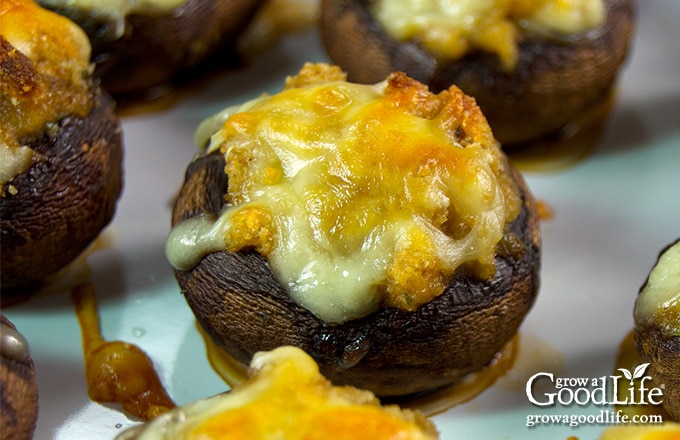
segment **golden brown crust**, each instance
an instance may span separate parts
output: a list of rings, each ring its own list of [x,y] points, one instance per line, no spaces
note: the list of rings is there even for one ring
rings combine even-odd
[[[0,360],[0,429],[3,439],[12,440],[32,440],[38,415],[38,386],[36,381],[33,361],[30,356],[20,359],[15,356],[7,356],[3,351]],[[16,327],[3,315],[0,315],[0,320],[4,331],[6,327],[16,331]]]
[[[255,252],[218,252],[207,255],[193,270],[176,271],[177,280],[200,324],[215,342],[238,361],[247,364],[255,352],[270,350],[281,345],[294,345],[302,348],[316,359],[323,374],[336,384],[348,384],[372,391],[381,396],[399,396],[428,390],[451,383],[487,364],[514,334],[533,303],[538,290],[539,274],[540,234],[534,201],[520,175],[514,172],[513,178],[521,190],[523,204],[519,217],[508,225],[509,236],[517,238],[514,246],[500,246],[496,256],[497,274],[490,280],[481,280],[462,271],[455,275],[442,295],[413,312],[385,308],[367,317],[337,325],[329,325],[295,303],[275,278],[264,258]],[[185,182],[173,210],[172,224],[199,214],[216,216],[222,208],[229,178],[223,172],[225,164],[222,154],[214,153],[195,160],[188,168]]]
[[[431,86],[435,92],[456,84],[467,94],[475,98],[489,121],[496,137],[505,148],[529,142],[555,133],[580,114],[602,99],[613,85],[620,67],[626,58],[634,26],[634,10],[632,0],[605,0],[607,19],[602,31],[596,35],[565,42],[543,38],[524,37],[519,44],[519,60],[516,68],[511,74],[504,71],[497,56],[482,52],[474,52],[454,62],[443,62],[436,59],[416,42],[399,42],[387,36],[369,12],[366,0],[322,0],[321,28],[325,46],[331,59],[347,71],[350,81],[369,83],[377,82],[389,72],[402,70],[412,77]]]
[[[6,0],[0,9],[0,74],[0,128],[0,147],[11,157],[16,157],[21,146],[20,140],[44,130],[46,125],[57,121],[67,115],[75,115],[82,118],[90,112],[94,101],[89,78],[90,68],[90,48],[85,34],[73,23],[65,18],[44,9],[31,0]],[[11,173],[3,169],[0,184],[24,169],[13,169]]]
[[[114,104],[110,97],[93,84],[91,92],[95,101],[92,111],[84,118],[69,116],[60,120],[51,132],[42,131],[21,139],[21,143],[32,148],[35,152],[33,162],[29,169],[3,185],[3,195],[0,199],[0,239],[2,243],[0,285],[5,290],[39,281],[59,270],[81,253],[113,218],[123,183],[122,159],[123,151],[120,121],[114,111]]]

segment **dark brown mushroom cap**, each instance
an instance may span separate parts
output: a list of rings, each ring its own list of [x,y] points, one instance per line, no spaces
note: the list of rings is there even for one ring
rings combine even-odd
[[[83,28],[90,38],[92,46],[92,57],[97,66],[96,75],[101,77],[104,88],[114,95],[140,93],[165,83],[180,71],[197,65],[218,49],[232,42],[247,25],[263,1],[259,0],[189,0],[175,10],[165,13],[133,13],[125,17],[125,30],[122,36],[116,36],[113,24],[101,22],[73,8],[53,10],[69,17]]]
[[[0,352],[0,426],[3,439],[26,440],[32,440],[38,416],[38,386],[36,380],[33,361],[27,347],[16,347],[16,342],[22,344],[26,341],[17,333],[17,339],[7,333],[16,332],[16,328],[4,315],[0,315],[0,323],[2,327],[3,346]],[[5,350],[5,342],[10,342],[9,350]],[[5,341],[7,337],[14,340]]]
[[[601,29],[562,40],[524,34],[519,42],[519,59],[513,72],[504,72],[497,55],[479,51],[471,53],[456,61],[440,61],[416,42],[400,42],[388,36],[369,11],[367,0],[322,0],[321,29],[324,43],[330,58],[348,73],[348,80],[355,82],[376,83],[393,71],[404,71],[411,77],[430,86],[435,93],[454,84],[476,99],[493,130],[495,136],[505,148],[527,143],[554,134],[607,96],[627,55],[634,28],[634,9],[632,0],[604,0],[606,11],[606,21]]]
[[[636,346],[642,360],[651,364],[645,374],[650,376],[652,386],[663,389],[663,407],[676,421],[680,421],[680,336],[671,337],[662,331],[660,327],[647,326],[645,327],[636,327],[634,334]]]
[[[367,317],[337,325],[328,324],[294,302],[276,279],[264,258],[254,251],[210,253],[192,270],[174,271],[180,287],[201,326],[217,345],[238,361],[247,365],[255,352],[283,345],[299,346],[317,361],[323,374],[336,384],[348,384],[372,391],[381,396],[400,396],[433,389],[451,383],[489,363],[503,346],[512,338],[535,300],[539,285],[540,240],[538,221],[533,199],[519,174],[514,174],[524,200],[518,219],[507,225],[510,234],[518,239],[514,246],[498,247],[496,259],[497,273],[491,280],[480,280],[459,271],[443,294],[412,312],[391,308],[385,308]],[[228,184],[223,155],[214,153],[196,159],[188,168],[185,181],[174,207],[172,225],[196,215],[217,216],[223,206]]]
[[[53,274],[76,258],[97,236],[113,217],[123,184],[123,151],[121,127],[112,99],[93,84],[92,91],[95,95],[95,103],[90,113],[84,118],[69,116],[62,119],[48,132],[36,133],[34,137],[21,139],[21,144],[31,147],[35,152],[32,166],[3,186],[3,195],[0,199],[0,240],[2,244],[0,282],[3,290],[33,283]],[[16,188],[16,195],[10,190],[10,186]]]

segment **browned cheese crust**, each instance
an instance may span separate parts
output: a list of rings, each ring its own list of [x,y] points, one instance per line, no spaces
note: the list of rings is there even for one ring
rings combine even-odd
[[[503,70],[500,60],[496,55],[481,51],[473,52],[456,61],[440,61],[416,42],[400,42],[388,36],[369,11],[367,0],[322,0],[321,28],[324,44],[331,59],[348,73],[348,80],[357,82],[375,83],[393,71],[404,71],[413,78],[427,84],[436,92],[455,84],[467,94],[474,97],[491,125],[495,136],[505,148],[521,145],[554,134],[570,122],[606,97],[614,84],[619,70],[627,55],[634,27],[633,0],[605,0],[606,22],[595,35],[590,33],[582,37],[575,36],[568,41],[523,35],[519,42],[519,58],[515,70],[508,72]]]
[[[0,431],[4,440],[32,440],[38,415],[38,386],[36,381],[33,361],[27,351],[24,358],[15,354],[8,355],[3,348],[0,359]],[[4,333],[5,329],[16,330],[16,328],[4,315],[0,315],[0,320]]]
[[[380,396],[399,396],[430,390],[453,382],[489,363],[499,351],[515,334],[537,295],[539,280],[540,234],[534,201],[520,175],[516,173],[512,175],[521,191],[523,203],[520,215],[507,226],[514,240],[502,240],[495,259],[497,271],[493,279],[481,280],[461,271],[457,272],[442,295],[412,312],[391,308],[385,308],[367,317],[337,325],[329,325],[295,303],[274,276],[265,259],[256,252],[218,252],[207,255],[193,270],[175,272],[181,289],[202,327],[215,342],[238,361],[246,365],[255,352],[283,345],[295,345],[306,351],[319,363],[321,372],[335,384],[348,384],[373,391]],[[185,182],[173,211],[173,224],[201,213],[217,216],[223,206],[228,184],[224,158],[219,152],[196,159],[188,168]]]

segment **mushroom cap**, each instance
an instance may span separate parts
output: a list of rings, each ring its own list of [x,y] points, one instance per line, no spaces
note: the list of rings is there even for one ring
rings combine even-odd
[[[0,198],[0,240],[2,244],[0,282],[3,290],[36,283],[63,268],[87,248],[114,216],[118,199],[123,187],[123,156],[122,133],[119,119],[115,113],[113,100],[93,82],[92,87],[95,103],[87,117],[67,116],[56,123],[54,132],[40,132],[21,140],[22,145],[26,145],[36,152],[34,162],[27,171],[18,175],[2,188],[6,194]],[[8,190],[10,185],[17,189],[15,194]]]
[[[2,327],[2,346],[0,352],[0,424],[3,438],[12,439],[31,439],[35,429],[39,411],[38,400],[38,385],[36,381],[34,366],[26,341],[10,320],[3,315],[0,315],[0,323]]]
[[[207,255],[193,269],[174,271],[179,285],[203,330],[216,344],[237,361],[247,365],[255,353],[286,345],[299,346],[316,360],[322,373],[335,384],[346,384],[369,390],[380,396],[402,396],[431,390],[454,382],[488,364],[514,335],[536,298],[539,283],[540,239],[537,211],[532,197],[521,176],[513,170],[513,175],[522,195],[523,204],[519,216],[507,226],[517,245],[511,248],[499,245],[495,256],[496,274],[492,279],[481,280],[463,271],[456,272],[444,293],[412,312],[391,308],[384,308],[366,317],[335,325],[324,322],[294,302],[273,274],[264,257],[253,251],[219,251]],[[201,155],[189,165],[183,186],[174,205],[172,220],[173,225],[196,215],[217,216],[223,206],[228,183],[223,154]]]
[[[196,66],[205,60],[216,51],[229,46],[246,27],[263,1],[259,0],[187,0],[171,11],[134,11],[121,18],[122,22],[94,18],[86,12],[71,7],[54,10],[72,19],[86,31],[92,44],[92,60],[97,64],[96,75],[101,77],[103,87],[113,95],[144,94],[154,87],[164,85],[180,72]]]
[[[636,346],[643,361],[651,363],[647,372],[654,387],[664,389],[663,398],[663,407],[676,421],[680,421],[680,336],[669,336],[656,326],[636,327],[634,334]]]
[[[514,70],[505,72],[497,55],[481,51],[472,52],[457,60],[447,61],[439,60],[415,41],[402,42],[390,37],[371,14],[366,0],[323,0],[321,19],[322,38],[329,57],[346,71],[351,82],[374,83],[393,71],[404,71],[411,77],[428,85],[436,92],[455,84],[477,101],[498,139],[506,150],[556,134],[570,122],[604,99],[614,85],[619,71],[627,56],[634,28],[634,9],[632,0],[604,0],[606,19],[601,29],[565,39],[550,38],[543,36],[523,35],[518,43],[519,59]]]
[[[678,254],[677,250],[680,245],[680,238],[666,247],[660,252],[656,262],[649,275],[641,287],[635,306],[635,316],[634,339],[636,348],[643,362],[649,363],[648,374],[654,387],[663,388],[663,407],[676,421],[680,421],[680,320],[680,305],[677,300],[678,296]],[[654,300],[654,306],[658,308],[649,314],[650,298]],[[664,292],[669,294],[671,299],[661,296]],[[654,273],[662,263],[662,271]],[[672,252],[667,252],[672,248],[676,250]],[[648,298],[642,298],[643,293]]]

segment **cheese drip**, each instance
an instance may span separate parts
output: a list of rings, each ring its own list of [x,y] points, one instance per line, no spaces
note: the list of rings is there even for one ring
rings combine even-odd
[[[488,51],[498,55],[505,69],[512,70],[517,62],[517,40],[520,29],[541,34],[571,35],[583,33],[597,28],[604,22],[605,12],[602,0],[378,0],[372,3],[373,14],[389,35],[401,41],[412,40],[419,41],[436,56],[445,59],[457,59],[476,49]]]
[[[248,103],[248,110],[232,114],[211,141],[225,154],[229,186],[226,208],[217,221],[198,216],[176,226],[168,237],[167,256],[177,269],[190,269],[206,254],[220,248],[231,252],[252,248],[266,256],[274,274],[295,301],[326,322],[340,323],[365,316],[385,305],[412,310],[442,293],[450,276],[463,264],[483,278],[493,275],[495,248],[502,236],[505,224],[519,212],[519,195],[507,172],[505,160],[475,102],[455,88],[437,95],[430,94],[425,86],[401,74],[394,74],[385,82],[371,86],[335,80],[290,87],[276,95]]]

